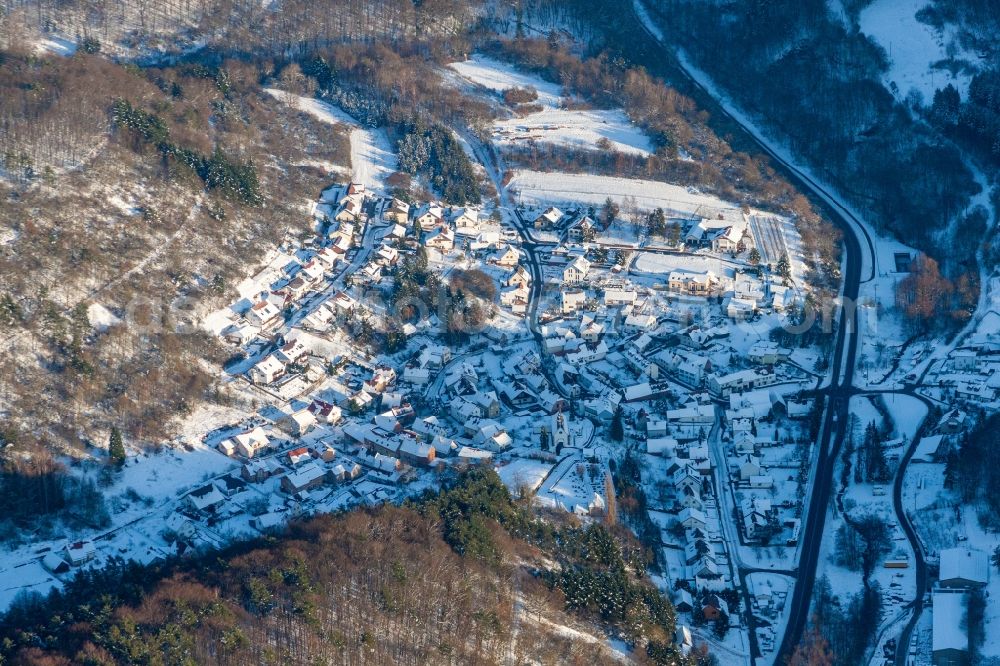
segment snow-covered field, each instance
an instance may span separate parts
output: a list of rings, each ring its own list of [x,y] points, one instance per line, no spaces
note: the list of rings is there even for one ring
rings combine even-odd
[[[104,491],[109,503],[111,524],[100,532],[87,534],[88,539],[102,544],[97,560],[98,565],[112,555],[121,555],[142,562],[165,556],[162,543],[155,543],[150,539],[164,529],[164,520],[171,512],[179,497],[203,481],[227,473],[239,464],[200,440],[201,435],[213,429],[247,416],[237,409],[218,407],[201,408],[181,421],[181,437],[187,441],[184,447],[169,446],[158,452],[131,453],[124,467],[112,485]],[[48,572],[39,559],[39,554],[50,551],[59,554],[67,536],[80,537],[85,535],[77,533],[46,541],[36,541],[4,554],[0,561],[0,610],[6,609],[20,591],[29,591],[44,594],[54,588],[62,587],[62,581]]]
[[[99,303],[91,303],[87,310],[88,322],[98,331],[103,331],[111,327],[121,323],[121,319],[115,315],[104,306]]]
[[[519,202],[528,205],[560,205],[570,207],[579,204],[601,206],[609,196],[619,204],[626,197],[635,197],[638,207],[648,211],[661,206],[669,215],[699,215],[703,217],[714,217],[718,212],[735,210],[736,206],[711,195],[707,195],[685,187],[656,181],[642,180],[587,174],[552,173],[529,170],[517,170],[510,184],[510,189],[516,192]]]
[[[17,594],[26,591],[34,592],[43,595],[57,587],[61,587],[61,583],[44,568],[38,559],[33,559],[6,566],[0,566],[0,609],[7,609]]]
[[[859,372],[855,376],[855,385],[867,387],[879,385],[890,379],[889,374],[899,375],[892,378],[898,381],[912,370],[912,364],[894,363],[909,335],[896,308],[895,296],[898,283],[907,276],[908,272],[897,270],[897,256],[906,266],[908,259],[917,257],[917,251],[897,241],[880,237],[873,230],[868,229],[874,248],[874,266],[862,268],[862,282],[859,288],[859,301],[856,313],[857,329],[861,345],[858,358]]]
[[[860,30],[885,49],[890,61],[890,68],[886,75],[886,84],[895,83],[900,96],[905,96],[912,90],[918,91],[923,97],[923,102],[929,104],[933,98],[934,91],[951,83],[965,96],[971,77],[960,73],[954,77],[946,69],[934,69],[932,65],[949,57],[949,48],[958,50],[956,58],[977,62],[978,58],[975,54],[962,52],[947,27],[943,33],[917,20],[916,13],[929,4],[926,0],[877,0],[860,12]]]
[[[493,127],[493,140],[500,145],[516,145],[531,141],[545,142],[581,149],[595,149],[600,139],[607,139],[616,151],[644,155],[650,154],[654,148],[649,138],[633,125],[622,110],[584,109],[563,109],[563,95],[559,86],[534,76],[519,72],[508,64],[486,57],[478,55],[467,61],[448,65],[458,76],[460,83],[499,94],[510,88],[534,88],[538,94],[538,99],[530,103],[541,106],[542,110],[519,117],[508,118],[495,123]]]
[[[319,120],[331,124],[345,124],[353,128],[350,133],[352,181],[366,183],[369,188],[381,192],[385,192],[385,179],[398,169],[398,161],[386,133],[382,130],[364,128],[352,117],[330,103],[317,99],[302,96],[269,87],[265,91],[277,99],[291,105],[313,116]]]
[[[715,276],[733,278],[735,274],[735,263],[732,265],[713,256],[705,256],[685,254],[665,254],[646,252],[641,252],[636,256],[633,267],[637,272],[665,275],[675,271],[697,273],[712,272]]]
[[[552,464],[525,458],[516,459],[501,467],[497,468],[497,472],[501,479],[511,492],[517,494],[523,487],[531,491],[536,491],[552,468]]]
[[[39,39],[35,44],[36,51],[41,54],[53,54],[68,57],[76,53],[78,45],[71,40],[60,36],[51,35]]]
[[[496,93],[501,93],[508,89],[518,87],[534,87],[538,93],[538,103],[546,105],[556,105],[563,94],[559,85],[519,71],[510,65],[495,59],[480,55],[476,55],[466,61],[453,63],[448,66],[460,76],[470,82]]]
[[[885,406],[894,424],[895,437],[904,438],[906,442],[912,441],[921,423],[926,416],[928,411],[927,407],[921,400],[909,395],[892,393],[885,396]]]

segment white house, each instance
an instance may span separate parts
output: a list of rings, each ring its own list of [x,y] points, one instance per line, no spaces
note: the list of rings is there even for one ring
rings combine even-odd
[[[772,506],[770,500],[756,497],[751,497],[743,500],[740,505],[744,533],[747,539],[758,539],[770,531],[773,523],[772,516]]]
[[[499,266],[510,268],[517,266],[519,262],[519,254],[516,249],[509,245],[495,251],[489,259],[490,262]]]
[[[306,462],[312,461],[312,454],[308,448],[304,447],[300,447],[295,449],[288,451],[286,455],[289,464],[294,467]]]
[[[187,502],[190,507],[196,511],[203,512],[211,512],[226,499],[214,484],[209,484],[191,491],[186,497]]]
[[[677,520],[687,529],[699,529],[704,531],[706,527],[706,522],[704,513],[697,509],[685,508],[680,513]]]
[[[240,323],[229,326],[223,333],[223,336],[226,341],[236,345],[244,345],[256,338],[260,331],[258,327],[248,323]]]
[[[678,493],[687,492],[695,492],[700,494],[703,486],[703,480],[701,476],[693,466],[689,464],[684,464],[675,471],[672,477],[672,482]]]
[[[714,396],[728,397],[732,392],[743,392],[776,384],[778,380],[777,376],[771,371],[765,368],[756,368],[743,370],[720,376],[712,375],[708,377],[707,387]]]
[[[443,221],[443,210],[440,206],[427,204],[421,207],[416,211],[414,219],[421,229],[426,231],[439,226]]]
[[[521,286],[526,287],[530,285],[531,281],[530,273],[522,266],[517,266],[507,278],[507,286]]]
[[[671,292],[691,295],[702,296],[710,294],[716,284],[716,280],[713,272],[695,273],[680,271],[672,271],[668,277],[668,288]]]
[[[631,333],[640,332],[646,332],[655,329],[657,325],[657,319],[654,315],[648,314],[640,314],[634,313],[627,316],[623,322],[623,326],[626,331]]]
[[[290,434],[298,437],[307,433],[316,425],[317,421],[315,416],[310,410],[306,408],[281,417],[276,423],[281,429]]]
[[[744,320],[752,316],[757,311],[757,303],[751,299],[736,297],[730,297],[726,305],[726,313],[729,318],[739,321]]]
[[[285,365],[272,354],[267,356],[249,370],[249,374],[251,381],[255,384],[269,384],[282,376],[285,372]]]
[[[534,220],[534,227],[537,229],[541,229],[550,228],[556,225],[563,217],[563,212],[555,207],[548,208]]]
[[[268,300],[262,300],[250,307],[245,316],[249,323],[260,328],[265,328],[276,322],[280,314],[279,308]]]
[[[298,340],[289,340],[282,347],[275,351],[273,355],[276,359],[285,364],[292,363],[296,363],[301,360],[304,356],[308,354],[308,349],[303,343]]]
[[[407,224],[410,209],[410,205],[407,203],[394,197],[385,209],[383,213],[383,219],[402,225]]]
[[[564,314],[570,314],[582,308],[586,300],[586,293],[582,290],[563,290],[561,293],[561,312]]]
[[[407,366],[404,370],[403,375],[403,379],[411,384],[422,385],[427,384],[430,380],[430,369],[421,367],[411,366]]]
[[[686,425],[701,426],[711,426],[715,421],[715,409],[713,405],[709,404],[705,405],[691,405],[673,410],[668,410],[666,414],[668,421]]]
[[[258,427],[250,431],[237,435],[232,438],[237,453],[242,456],[249,459],[253,457],[268,447],[270,442],[264,430]]]
[[[65,550],[67,562],[73,566],[78,566],[92,560],[96,555],[96,547],[91,541],[78,541],[66,545]]]
[[[588,216],[584,216],[569,227],[567,231],[567,239],[573,242],[579,243],[589,239],[596,231],[596,225],[592,219]]]
[[[280,484],[283,491],[287,493],[292,494],[313,488],[323,484],[326,476],[326,469],[320,466],[314,461],[305,464],[281,478]]]
[[[584,281],[586,278],[591,266],[590,262],[584,256],[578,256],[563,270],[563,280],[565,283],[574,284]]]
[[[753,363],[765,365],[773,365],[778,363],[787,361],[791,353],[791,349],[780,347],[776,342],[760,340],[754,343],[748,351],[748,359]]]
[[[325,265],[314,257],[304,264],[298,274],[308,283],[314,287],[320,283],[325,273]]]
[[[386,266],[391,266],[398,262],[399,257],[399,253],[397,249],[391,246],[383,244],[379,248],[376,254],[376,261]]]
[[[455,238],[454,231],[446,227],[442,227],[429,234],[424,241],[425,246],[443,252],[451,251],[454,247]]]
[[[318,400],[315,400],[310,404],[309,409],[314,415],[318,421],[327,424],[336,424],[342,419],[342,409],[337,405]]]
[[[761,469],[759,459],[752,455],[748,454],[741,459],[739,469],[739,473],[741,481],[746,481],[752,477],[760,475]]]
[[[746,230],[746,225],[745,224],[734,224],[726,227],[716,233],[711,241],[713,251],[719,253],[733,253],[737,252]]]
[[[453,211],[453,222],[456,228],[473,228],[478,226],[479,220],[479,211],[473,208],[465,207]]]
[[[604,305],[608,307],[614,307],[634,304],[638,296],[637,291],[626,289],[607,289],[604,293]]]
[[[335,220],[339,222],[352,222],[360,218],[363,212],[363,198],[355,196],[347,196],[342,201],[340,209],[335,216]]]
[[[956,666],[970,663],[968,628],[966,623],[967,607],[967,594],[950,592],[932,593],[932,663],[936,666]]]
[[[51,573],[56,574],[68,573],[70,566],[61,556],[54,552],[50,552],[42,557],[41,561],[42,565]]]
[[[284,469],[278,461],[274,458],[262,458],[264,459],[251,460],[244,464],[241,470],[241,477],[248,481],[260,482],[265,480],[270,477],[284,472]]]

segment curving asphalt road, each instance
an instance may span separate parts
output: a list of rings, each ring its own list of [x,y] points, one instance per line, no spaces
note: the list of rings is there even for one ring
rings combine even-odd
[[[542,295],[544,274],[535,252],[539,246],[548,244],[539,241],[535,238],[529,225],[521,218],[519,213],[511,205],[509,195],[502,181],[502,175],[506,170],[501,157],[492,145],[484,142],[469,132],[463,132],[463,137],[468,142],[481,165],[486,171],[496,190],[500,205],[511,211],[511,220],[521,238],[520,248],[525,252],[531,280],[526,318],[527,325],[541,352],[544,348],[544,340],[538,325],[537,309]],[[555,391],[564,399],[570,397],[551,373],[551,369],[543,363],[541,370]]]
[[[899,524],[911,545],[914,555],[915,577],[915,598],[908,606],[913,612],[897,641],[897,648],[894,660],[895,666],[905,666],[911,637],[923,611],[924,595],[928,585],[927,567],[920,540],[902,504],[902,488],[905,477],[905,471],[915,452],[918,444],[930,425],[929,421],[926,417],[913,436],[906,451],[901,458],[893,482],[893,507]],[[923,401],[928,409],[928,415],[934,403],[912,389],[899,392]]]
[[[812,490],[804,517],[799,566],[792,595],[789,621],[774,663],[782,663],[793,651],[800,640],[808,620],[828,507],[833,486],[833,471],[846,434],[850,396],[855,393],[853,382],[857,356],[858,340],[854,317],[845,312],[839,319],[829,387],[821,391],[824,404]],[[659,47],[656,51],[643,53],[643,48],[636,50],[653,72],[666,66],[668,78],[679,76],[695,93],[699,105],[741,129],[745,139],[767,155],[788,180],[821,204],[827,215],[842,231],[845,251],[842,296],[847,302],[856,302],[862,280],[863,250],[870,268],[864,282],[876,277],[876,260],[874,244],[863,223],[836,196],[802,169],[792,163],[757,130],[728,109],[686,69],[668,45],[662,43],[647,27],[632,5],[635,21],[646,37]],[[919,546],[899,501],[903,475],[901,471],[894,486],[894,502],[899,518],[920,562]],[[915,612],[908,629],[915,623],[922,597],[919,593],[914,603]],[[912,445],[901,465],[902,471],[913,450]],[[905,653],[908,638],[898,643]]]

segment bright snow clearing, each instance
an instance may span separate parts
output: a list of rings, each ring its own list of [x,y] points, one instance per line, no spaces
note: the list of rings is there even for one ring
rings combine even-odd
[[[517,194],[520,203],[528,205],[567,205],[581,204],[601,206],[609,196],[620,204],[624,197],[635,197],[637,206],[645,210],[652,210],[658,207],[673,215],[698,215],[702,217],[715,217],[719,212],[736,210],[737,206],[710,195],[706,195],[688,188],[661,182],[585,174],[550,173],[527,170],[518,170],[508,187]]]
[[[655,149],[648,137],[631,124],[623,110],[571,110],[563,108],[564,97],[559,86],[536,77],[518,72],[509,65],[483,56],[476,56],[468,61],[448,65],[464,82],[500,95],[511,88],[527,88],[537,90],[538,98],[528,104],[540,106],[541,110],[497,121],[493,126],[493,141],[499,145],[515,146],[529,142],[544,142],[580,149],[596,149],[601,139],[606,139],[614,150],[625,153],[648,155]]]
[[[273,88],[268,88],[264,90],[272,96],[309,114],[321,121],[331,124],[347,124],[353,128],[350,134],[351,160],[353,172],[352,181],[366,183],[371,190],[385,191],[385,179],[398,169],[398,161],[387,135],[383,130],[362,128],[355,119],[330,103],[317,99],[298,95]]]
[[[895,83],[901,96],[905,96],[913,89],[923,94],[923,103],[930,103],[935,90],[951,83],[964,95],[967,91],[970,79],[969,75],[961,74],[954,76],[946,69],[935,68],[934,64],[949,59],[949,50],[958,48],[957,58],[978,62],[978,56],[963,52],[949,27],[942,32],[916,19],[916,13],[929,3],[925,0],[877,0],[861,12],[859,19],[860,29],[885,49],[890,61],[890,69],[886,76],[887,83]]]
[[[35,44],[35,49],[38,54],[51,54],[68,57],[76,53],[77,49],[77,44],[69,39],[57,36],[49,36],[38,40]]]

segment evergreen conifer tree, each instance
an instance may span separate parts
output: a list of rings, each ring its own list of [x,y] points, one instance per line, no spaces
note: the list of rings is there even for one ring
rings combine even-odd
[[[120,431],[117,427],[112,427],[109,443],[109,457],[110,461],[119,466],[124,464],[126,456],[122,435]]]

